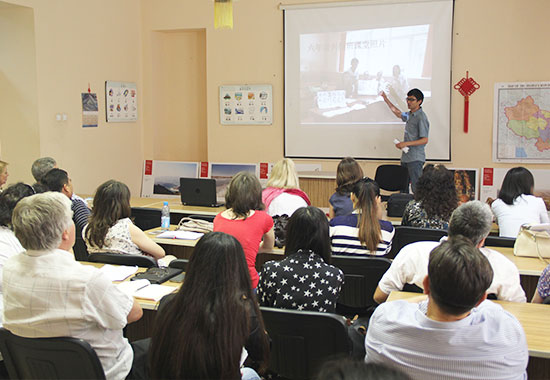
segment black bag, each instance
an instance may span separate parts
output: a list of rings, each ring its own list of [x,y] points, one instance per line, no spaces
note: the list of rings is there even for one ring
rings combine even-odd
[[[287,224],[289,220],[289,216],[285,214],[281,215],[273,216],[274,225],[275,245],[276,247],[281,248],[285,246],[286,240],[286,230]]]
[[[392,217],[402,217],[406,206],[410,201],[414,199],[414,194],[398,193],[394,193],[396,194],[392,194],[387,202],[387,216]]]

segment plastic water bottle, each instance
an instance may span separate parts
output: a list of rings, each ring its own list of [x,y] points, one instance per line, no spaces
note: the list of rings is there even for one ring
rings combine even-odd
[[[165,200],[161,211],[161,229],[164,230],[169,230],[170,226],[170,211],[167,200],[166,202]]]

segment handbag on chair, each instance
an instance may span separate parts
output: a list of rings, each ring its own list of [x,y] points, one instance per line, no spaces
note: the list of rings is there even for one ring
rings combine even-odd
[[[521,226],[514,245],[514,256],[537,257],[542,259],[546,259],[550,258],[550,224],[546,223],[547,224],[525,224]]]

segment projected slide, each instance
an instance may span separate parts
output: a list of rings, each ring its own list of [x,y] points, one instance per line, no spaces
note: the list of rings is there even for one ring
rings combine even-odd
[[[302,96],[300,102],[301,124],[335,124],[347,123],[376,124],[386,122],[396,123],[396,117],[391,113],[380,95],[381,90],[386,92],[391,101],[402,110],[406,110],[405,96],[410,88],[409,81],[421,88],[427,99],[431,93],[431,47],[428,46],[430,25],[411,26],[360,30],[344,32],[306,34],[300,35],[300,92]]]
[[[407,112],[406,95],[411,88],[419,88],[425,96],[422,107],[430,122],[429,141],[426,147],[427,160],[450,160],[450,123],[451,61],[453,0],[409,0],[396,2],[375,2],[371,4],[330,6],[316,5],[310,8],[285,9],[285,156],[299,158],[337,158],[352,156],[357,158],[398,160],[401,156],[393,141],[404,139],[404,123],[392,113],[379,94],[384,91],[392,103],[403,112]]]

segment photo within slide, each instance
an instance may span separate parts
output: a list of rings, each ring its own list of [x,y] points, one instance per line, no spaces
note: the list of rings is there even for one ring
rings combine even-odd
[[[380,92],[384,91],[395,105],[402,110],[407,110],[405,99],[409,89],[415,87],[422,88],[426,102],[431,96],[432,62],[431,55],[432,28],[427,24],[336,32],[301,34],[299,47],[300,55],[300,124],[305,125],[315,124],[336,125],[348,124],[377,125],[389,123],[394,124],[399,122],[383,101]]]

